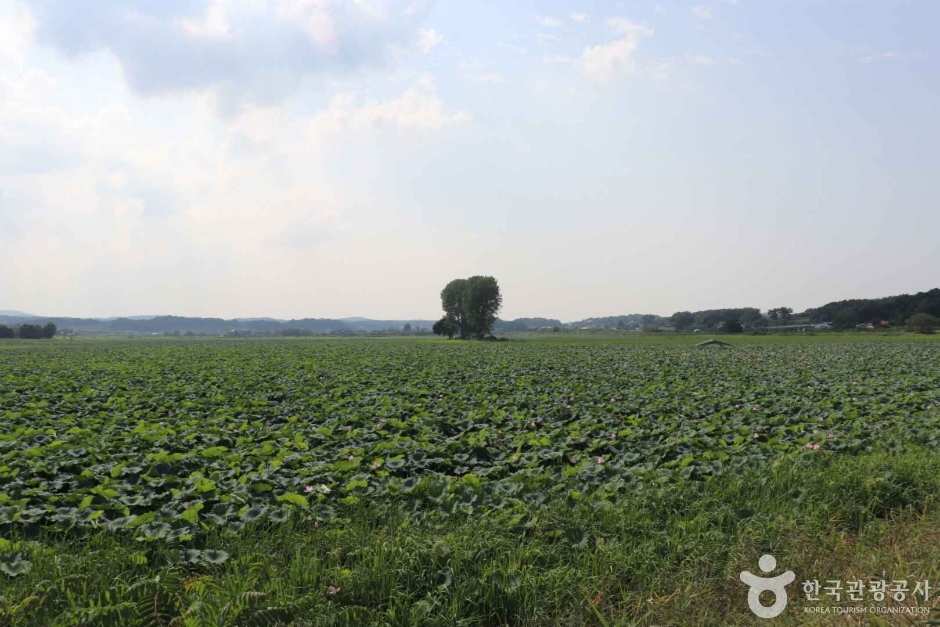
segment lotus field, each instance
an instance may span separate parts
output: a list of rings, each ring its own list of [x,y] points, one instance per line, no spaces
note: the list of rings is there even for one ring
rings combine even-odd
[[[33,590],[13,588],[42,571],[52,578],[56,555],[86,550],[96,542],[112,542],[140,562],[125,568],[168,568],[182,577],[238,577],[240,540],[302,533],[335,546],[319,557],[324,573],[309,597],[266,589],[265,607],[277,605],[295,620],[355,606],[361,613],[354,624],[448,624],[463,616],[468,624],[576,624],[607,615],[643,617],[625,601],[608,603],[586,588],[570,601],[549,602],[536,581],[528,601],[490,596],[473,607],[430,607],[413,623],[395,623],[388,610],[397,597],[413,604],[459,583],[460,561],[442,560],[412,583],[372,599],[356,589],[356,549],[338,550],[364,519],[372,520],[364,538],[400,529],[421,530],[417,545],[437,546],[442,537],[490,527],[495,537],[566,551],[575,561],[617,542],[617,532],[595,517],[673,496],[690,507],[715,485],[743,487],[784,467],[795,476],[836,464],[931,455],[940,438],[940,344],[932,342],[742,343],[729,348],[698,348],[690,344],[593,342],[552,344],[536,341],[485,343],[427,340],[308,340],[236,341],[127,340],[14,344],[0,349],[0,536],[0,589],[12,586],[0,599],[8,622],[88,620],[102,591],[87,585],[71,607],[52,600],[36,615],[21,605]],[[525,558],[508,550],[498,570],[467,575],[508,591],[527,584]],[[735,525],[760,524],[745,502],[728,509]],[[165,602],[181,615],[193,604],[186,592]],[[812,500],[813,487],[803,484],[786,497]],[[190,624],[240,624],[236,614]],[[914,495],[899,506],[925,503],[928,496]],[[592,573],[608,585],[617,575]],[[743,548],[740,528],[729,542]],[[634,585],[657,586],[653,575]]]

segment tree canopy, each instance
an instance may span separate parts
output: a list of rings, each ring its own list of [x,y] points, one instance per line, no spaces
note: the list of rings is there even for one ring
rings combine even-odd
[[[456,332],[457,328],[455,323],[451,319],[445,316],[433,324],[432,331],[434,334],[443,336],[446,335],[450,339],[452,339]]]
[[[759,309],[751,307],[744,308],[715,309],[693,312],[685,311],[675,312],[668,321],[678,330],[683,330],[691,328],[716,329],[730,321],[734,321],[747,326],[752,326],[762,318]]]
[[[16,335],[21,339],[49,339],[55,336],[57,331],[56,325],[49,321],[46,325],[34,324],[22,324],[16,330]],[[7,330],[0,330],[0,337],[12,337]],[[3,328],[8,330],[8,327]]]
[[[913,332],[924,334],[929,334],[934,332],[934,330],[940,326],[940,320],[935,316],[925,313],[919,313],[912,316],[908,322],[908,326]]]
[[[473,276],[466,279],[455,279],[448,283],[441,292],[441,301],[444,317],[434,325],[434,333],[451,337],[457,334],[462,338],[481,337],[490,334],[502,304],[502,297],[496,278],[489,276]]]
[[[768,313],[769,318],[775,321],[778,320],[784,324],[788,323],[792,317],[793,313],[793,309],[789,307],[777,307],[769,310]]]

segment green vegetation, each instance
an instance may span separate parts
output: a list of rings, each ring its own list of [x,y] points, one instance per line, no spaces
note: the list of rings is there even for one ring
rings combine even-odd
[[[908,325],[911,331],[922,334],[932,334],[940,325],[940,319],[932,315],[924,313],[919,313],[911,317],[908,323]]]
[[[875,299],[860,299],[840,301],[827,304],[821,307],[807,310],[803,315],[813,322],[833,321],[837,329],[851,328],[860,323],[877,323],[884,320],[896,326],[902,326],[914,315],[920,313],[940,316],[940,288],[935,288],[928,291],[910,295],[901,295]]]
[[[414,340],[100,341],[3,345],[0,357],[0,625],[158,624],[217,625],[286,623],[292,620],[341,625],[502,625],[752,624],[736,572],[754,568],[761,551],[771,551],[800,577],[890,574],[937,578],[940,553],[932,533],[940,518],[935,500],[940,491],[940,345],[933,340],[838,343],[733,336],[730,349],[695,348],[690,337],[618,343],[559,338],[559,342],[521,341],[499,344]],[[923,541],[898,547],[898,528]]]
[[[34,324],[23,324],[15,328],[12,328],[5,325],[0,325],[0,339],[11,339],[15,338],[24,339],[51,339],[57,334],[57,326],[53,322],[49,322],[44,325]]]
[[[502,297],[496,278],[484,276],[474,276],[467,279],[456,279],[447,284],[441,293],[441,300],[444,317],[433,325],[434,334],[445,335],[451,338],[458,333],[463,339],[472,338],[481,338],[490,334],[502,304]]]

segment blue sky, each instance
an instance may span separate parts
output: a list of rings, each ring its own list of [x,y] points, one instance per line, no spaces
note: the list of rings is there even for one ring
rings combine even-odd
[[[492,273],[504,288],[504,318],[541,315],[569,320],[596,315],[734,306],[806,308],[832,300],[919,291],[940,285],[937,267],[940,79],[936,33],[940,4],[930,2],[716,0],[709,2],[473,2],[405,0],[192,0],[144,1],[0,0],[0,274],[0,306],[50,315],[102,316],[165,313],[212,316],[431,318],[438,312],[438,290],[453,277]]]

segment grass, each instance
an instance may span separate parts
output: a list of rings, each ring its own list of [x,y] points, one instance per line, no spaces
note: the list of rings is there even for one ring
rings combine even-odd
[[[209,541],[232,556],[225,564],[193,566],[181,561],[179,553],[161,543],[143,543],[105,532],[7,539],[32,558],[32,570],[5,583],[0,601],[0,625],[178,624],[183,625],[289,624],[344,625],[734,625],[760,624],[746,608],[746,589],[736,578],[741,569],[755,572],[758,556],[772,551],[781,566],[798,574],[790,588],[791,606],[776,625],[831,624],[832,618],[803,614],[798,585],[805,579],[869,577],[935,581],[940,573],[940,507],[940,458],[926,451],[895,455],[879,453],[854,457],[824,456],[762,468],[746,477],[727,477],[703,483],[674,484],[609,505],[558,501],[535,508],[525,527],[481,517],[419,522],[383,507],[363,506],[352,524],[336,527],[298,521],[249,527],[239,532],[219,532]]]

